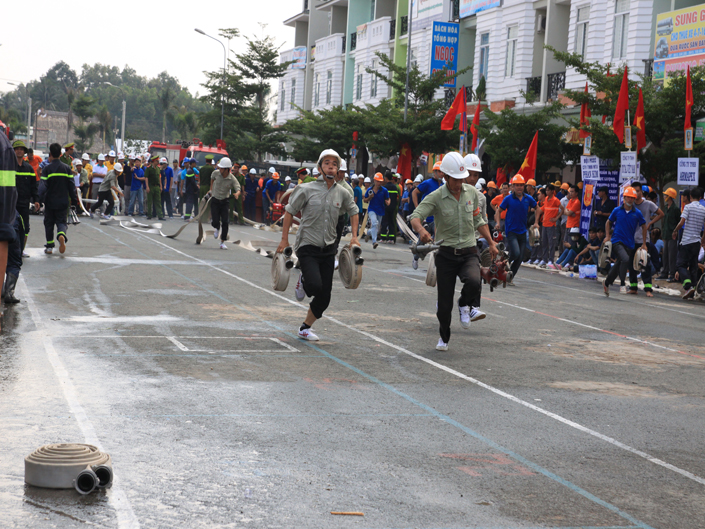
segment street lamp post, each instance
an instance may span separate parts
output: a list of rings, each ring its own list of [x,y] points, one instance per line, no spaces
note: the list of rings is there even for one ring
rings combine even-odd
[[[223,47],[224,53],[224,58],[223,77],[224,75],[223,84],[224,84],[226,72],[227,56],[227,51],[225,46],[223,42],[218,39],[207,34],[203,31],[195,27],[195,31],[214,40],[219,43]],[[224,91],[221,95],[221,124],[220,139],[223,140],[224,122]]]
[[[122,103],[122,108],[121,131],[121,146],[120,151],[125,152],[125,130],[126,108],[126,103],[124,90],[120,87],[112,84],[112,83],[105,81],[101,84],[106,84],[120,89],[122,93],[123,98]]]

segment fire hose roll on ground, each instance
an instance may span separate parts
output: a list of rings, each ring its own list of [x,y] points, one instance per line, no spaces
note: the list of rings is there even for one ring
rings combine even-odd
[[[282,292],[287,290],[290,275],[290,271],[294,264],[292,259],[293,251],[292,247],[286,247],[282,253],[275,253],[272,258],[271,271],[272,286],[273,290]]]
[[[357,289],[362,279],[362,267],[364,260],[361,256],[362,250],[360,246],[350,246],[348,243],[341,251],[338,259],[339,263],[338,270],[340,279],[346,289]]]

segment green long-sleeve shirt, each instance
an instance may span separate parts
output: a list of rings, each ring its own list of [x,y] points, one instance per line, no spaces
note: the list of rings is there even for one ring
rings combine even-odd
[[[147,179],[148,185],[152,188],[160,188],[161,176],[161,172],[159,167],[149,166],[145,171],[145,176]]]

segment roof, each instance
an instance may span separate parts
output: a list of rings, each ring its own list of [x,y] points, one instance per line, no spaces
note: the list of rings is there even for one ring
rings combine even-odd
[[[309,22],[309,12],[310,11],[306,10],[284,21],[284,25],[292,27],[296,27],[295,26],[297,22]]]

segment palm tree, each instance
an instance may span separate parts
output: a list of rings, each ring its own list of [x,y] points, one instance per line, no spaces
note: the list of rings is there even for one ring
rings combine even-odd
[[[106,105],[102,105],[98,111],[96,115],[100,125],[102,134],[102,140],[105,147],[106,141],[106,132],[110,131],[110,126],[112,119],[112,117]]]

